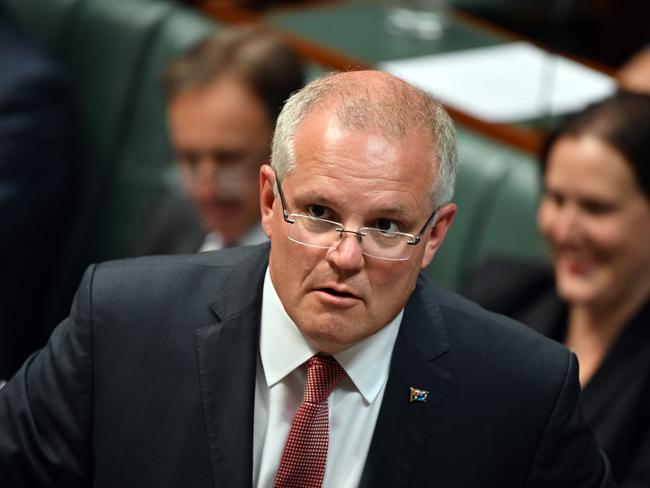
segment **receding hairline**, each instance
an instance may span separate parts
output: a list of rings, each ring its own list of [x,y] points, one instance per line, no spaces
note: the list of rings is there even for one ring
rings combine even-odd
[[[437,101],[421,90],[396,77],[380,71],[355,71],[325,75],[328,80],[337,77],[336,83],[331,85],[321,98],[309,105],[296,128],[296,138],[308,120],[333,114],[339,127],[347,131],[362,131],[379,135],[396,144],[403,144],[408,137],[415,132],[419,131],[426,135],[428,149],[433,150],[437,147],[437,142],[425,124],[426,120],[420,118],[414,119],[410,116],[422,103],[439,105]],[[356,112],[356,103],[363,104],[362,110],[368,109],[369,100],[373,107],[374,117],[367,114],[362,118]],[[367,83],[358,77],[367,74],[373,83]],[[436,169],[440,162],[436,157],[435,161]]]

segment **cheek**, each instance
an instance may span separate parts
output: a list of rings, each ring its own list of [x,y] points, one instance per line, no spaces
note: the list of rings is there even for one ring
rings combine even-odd
[[[284,226],[287,225],[283,220],[276,222],[274,217],[273,235],[271,255],[271,265],[273,274],[281,278],[283,282],[283,286],[296,290],[302,287],[311,274],[318,274],[318,265],[323,259],[323,253],[317,249],[299,245],[289,240],[284,233],[282,228],[278,228],[278,225]]]
[[[625,257],[625,255],[632,251],[635,246],[636,239],[634,233],[630,231],[633,227],[617,222],[610,222],[594,220],[585,225],[585,233],[589,240],[592,244],[596,252],[608,256],[608,255]]]
[[[380,292],[388,288],[395,282],[391,280],[391,274],[380,268],[371,268],[368,272],[368,278],[371,285],[374,289],[375,293]],[[365,257],[366,260],[370,258]]]
[[[540,232],[546,239],[551,240],[551,231],[553,219],[553,211],[550,204],[546,202],[542,201],[538,210],[537,217],[537,222],[538,228]]]
[[[186,166],[186,165],[182,163],[178,163],[177,167],[178,171],[178,176],[182,189],[189,195],[193,195],[193,187],[191,174],[190,170]]]
[[[190,183],[185,187],[187,193],[195,204],[197,206],[200,208],[206,207],[209,208],[209,203],[211,196],[211,192],[206,191],[205,188],[201,188],[198,184]]]
[[[412,265],[405,266],[404,262],[394,263],[387,262],[386,264],[380,262],[381,266],[373,268],[368,271],[368,277],[372,287],[375,299],[383,303],[401,302],[405,301],[404,297],[410,295],[419,274],[419,268]]]

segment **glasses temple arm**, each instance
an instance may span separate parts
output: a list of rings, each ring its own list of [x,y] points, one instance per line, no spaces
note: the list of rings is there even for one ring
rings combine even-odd
[[[289,219],[289,214],[280,181],[274,169],[275,179],[283,210],[283,217],[286,222],[292,224],[296,222],[293,220]]]
[[[438,211],[438,207],[436,207],[431,214],[425,223],[417,234],[414,240],[414,241],[407,243],[413,245],[414,245],[418,244],[423,236],[424,232],[427,227],[434,219]]]

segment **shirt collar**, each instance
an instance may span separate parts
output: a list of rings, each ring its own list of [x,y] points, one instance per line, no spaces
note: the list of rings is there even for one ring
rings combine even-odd
[[[264,281],[260,341],[260,356],[267,384],[269,389],[319,351],[313,348],[304,338],[295,324],[286,312],[270,278],[268,266]],[[403,310],[387,325],[371,336],[334,355],[366,402],[372,403],[387,380],[392,352],[403,315]]]

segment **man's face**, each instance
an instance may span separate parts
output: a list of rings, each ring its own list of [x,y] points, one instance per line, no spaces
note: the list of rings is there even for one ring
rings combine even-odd
[[[222,235],[226,243],[238,241],[259,219],[259,190],[257,177],[260,165],[268,160],[272,130],[272,125],[262,104],[240,81],[229,79],[222,79],[207,86],[185,91],[172,98],[168,107],[168,119],[171,139],[181,170],[183,185],[195,206],[206,231],[216,231]]]
[[[404,306],[413,290],[420,269],[429,264],[455,214],[455,205],[450,204],[440,208],[437,224],[427,230],[408,261],[387,261],[363,255],[357,238],[348,233],[328,250],[304,246],[287,239],[287,224],[283,219],[280,199],[273,196],[274,172],[268,165],[261,169],[262,223],[271,240],[270,273],[275,288],[287,312],[310,343],[322,352],[335,353],[373,334],[390,322]],[[346,229],[355,230],[363,226],[376,227],[378,222],[389,220],[399,226],[402,231],[417,234],[433,210],[430,195],[434,172],[430,160],[430,144],[425,132],[414,131],[400,141],[394,141],[373,133],[348,131],[341,128],[333,115],[323,111],[309,115],[299,126],[295,140],[296,168],[281,180],[289,212],[317,215],[342,223]]]

